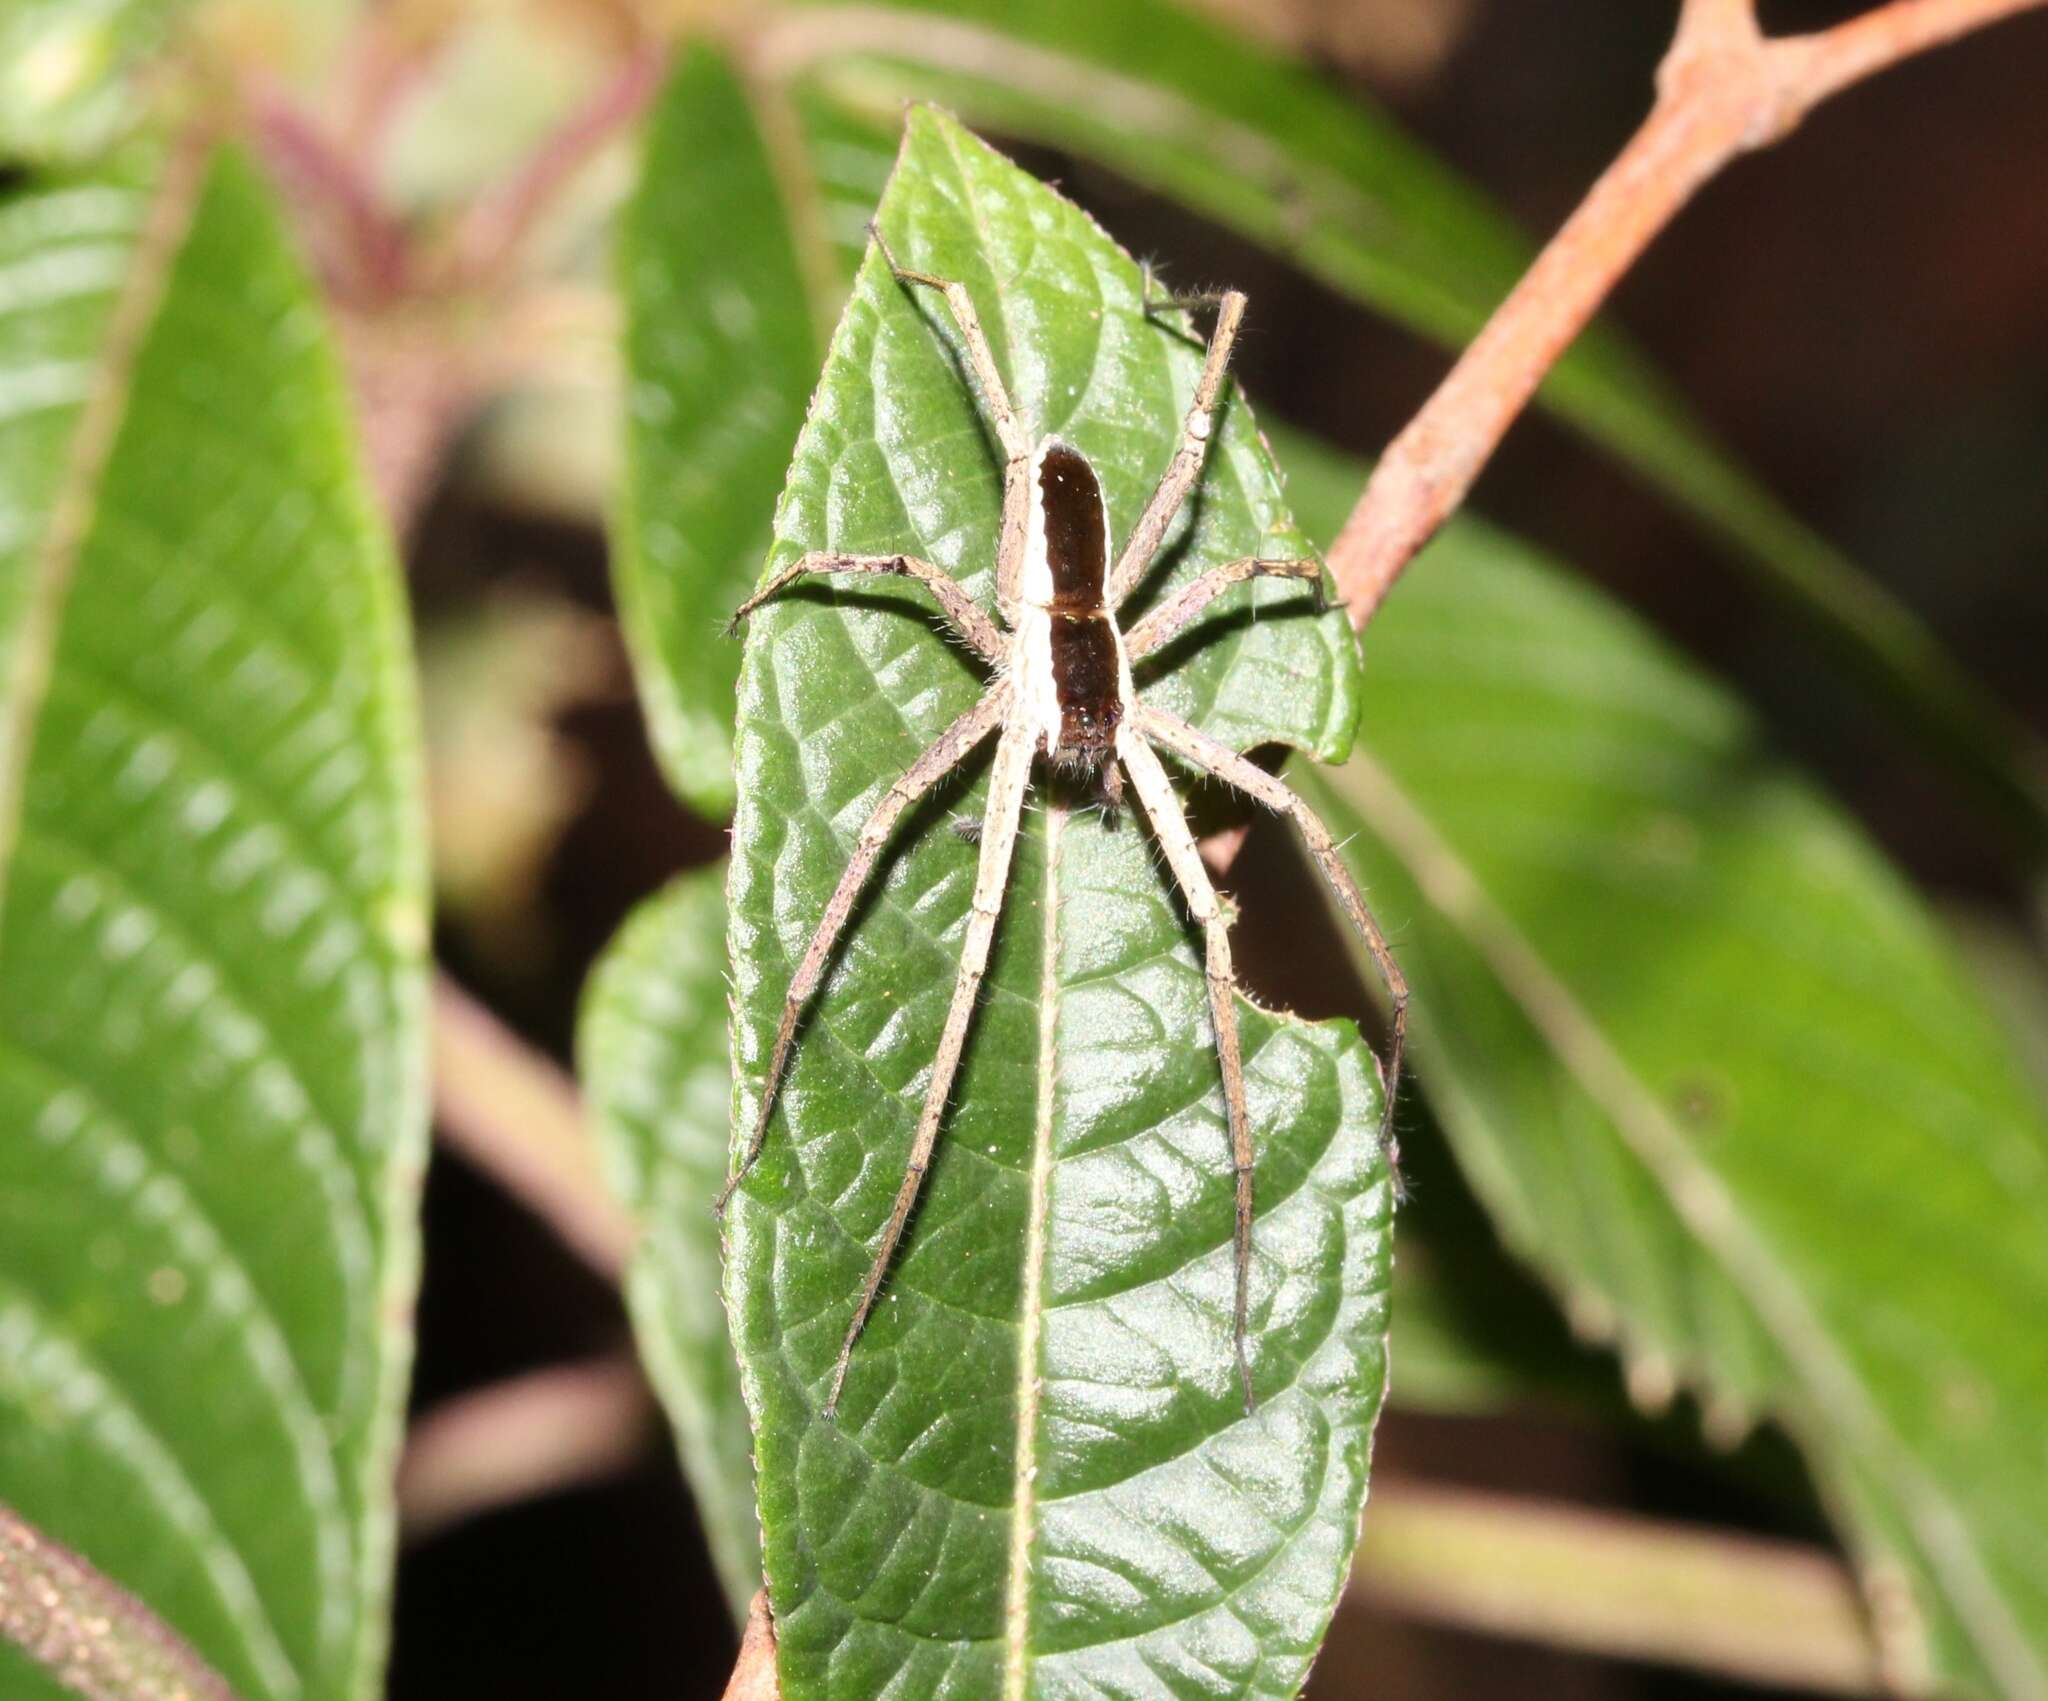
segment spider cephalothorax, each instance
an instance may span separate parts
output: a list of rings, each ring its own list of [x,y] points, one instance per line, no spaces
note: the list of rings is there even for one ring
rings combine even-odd
[[[736,622],[805,574],[888,573],[912,577],[930,589],[957,635],[993,672],[987,689],[886,792],[866,823],[788,990],[748,1145],[718,1204],[721,1209],[761,1153],[798,1024],[862,889],[902,815],[992,734],[999,735],[980,832],[977,875],[958,974],[903,1180],[842,1346],[825,1412],[835,1410],[851,1356],[905,1230],[936,1140],[988,959],[1035,759],[1093,772],[1113,805],[1127,776],[1194,920],[1203,928],[1209,1001],[1225,1094],[1236,1195],[1234,1341],[1246,1408],[1253,1407],[1253,1382],[1246,1346],[1253,1205],[1253,1142],[1247,1114],[1227,918],[1156,747],[1294,818],[1314,859],[1389,983],[1392,1019],[1383,1116],[1390,1118],[1400,1078],[1407,994],[1403,978],[1325,826],[1282,781],[1191,724],[1143,701],[1132,684],[1132,664],[1155,652],[1230,586],[1261,575],[1322,581],[1319,562],[1246,557],[1195,577],[1125,632],[1117,616],[1201,475],[1227,361],[1247,302],[1234,290],[1215,298],[1217,318],[1178,447],[1120,553],[1114,555],[1100,481],[1082,451],[1053,436],[1033,441],[1011,404],[970,297],[962,284],[898,266],[877,230],[875,239],[897,280],[939,290],[958,325],[1005,458],[1003,516],[997,555],[998,625],[943,569],[918,558],[813,552],[780,571],[735,613]]]

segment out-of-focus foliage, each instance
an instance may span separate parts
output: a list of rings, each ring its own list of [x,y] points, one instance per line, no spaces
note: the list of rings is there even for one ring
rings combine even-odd
[[[0,200],[0,393],[22,402],[0,426],[6,784],[0,841],[0,1494],[147,1601],[252,1701],[346,1701],[379,1688],[392,1536],[390,1475],[406,1371],[423,1132],[423,850],[406,631],[389,550],[358,471],[343,390],[312,293],[247,162],[230,153],[203,172],[181,155],[148,191],[95,179],[62,180]],[[0,1648],[0,1686],[12,1697],[55,1693],[13,1651]]]
[[[1416,993],[1417,1045],[1433,1103],[1503,1235],[1651,1376],[1697,1385],[1733,1428],[1766,1414],[1788,1424],[1869,1563],[1904,1562],[1925,1611],[1932,1668],[2002,1694],[2034,1694],[2048,1679],[2042,1532],[2048,1524],[2048,1476],[2032,1467],[2048,1374],[2032,1321],[2048,1303],[2048,1132],[2036,1096],[1924,908],[1843,818],[1766,751],[1745,711],[1614,610],[1495,534],[1467,526],[1440,542],[1373,624],[1363,752],[1338,774],[1302,774],[1384,911],[1402,918],[1403,960]],[[1357,472],[1292,455],[1303,509],[1324,529],[1340,523]]]

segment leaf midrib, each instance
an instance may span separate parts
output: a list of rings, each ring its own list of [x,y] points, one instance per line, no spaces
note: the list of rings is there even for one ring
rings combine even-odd
[[[1788,1360],[1803,1369],[1805,1387],[1828,1409],[1832,1422],[1886,1462],[1903,1511],[1999,1684],[2012,1696],[2048,1696],[2048,1670],[2035,1655],[2009,1601],[1988,1574],[1953,1503],[1892,1428],[1853,1365],[1832,1344],[1829,1331],[1768,1243],[1748,1229],[1742,1211],[1719,1177],[1695,1159],[1684,1137],[1554,967],[1491,898],[1480,878],[1438,833],[1426,814],[1368,754],[1357,752],[1350,758],[1347,793],[1406,867],[1433,908],[1458,929],[1545,1041],[1551,1053],[1606,1115],[1631,1152],[1656,1180],[1679,1222],[1746,1298]]]
[[[1042,1302],[1053,1134],[1056,1041],[1059,1010],[1059,864],[1068,812],[1056,802],[1045,807],[1046,861],[1044,879],[1037,1097],[1030,1198],[1025,1237],[1019,1351],[1016,1440],[1009,1574],[1005,1607],[1005,1701],[1025,1701],[1029,1677],[1030,1553],[1036,1508],[1038,1406],[1043,1380],[1037,1373],[1043,1326]]]

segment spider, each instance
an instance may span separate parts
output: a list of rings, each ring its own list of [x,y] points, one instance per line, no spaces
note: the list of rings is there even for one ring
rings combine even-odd
[[[997,567],[998,625],[944,569],[912,556],[810,552],[778,573],[733,613],[732,627],[798,580],[813,574],[897,574],[929,589],[955,635],[994,672],[985,693],[919,756],[874,807],[788,988],[753,1126],[742,1158],[714,1205],[720,1214],[761,1155],[798,1026],[854,906],[902,815],[992,735],[998,736],[978,842],[978,868],[958,973],[903,1180],[839,1353],[823,1415],[834,1415],[852,1356],[908,1224],[939,1133],[993,941],[1035,757],[1088,778],[1113,812],[1127,775],[1190,912],[1204,932],[1209,1002],[1224,1091],[1235,1188],[1233,1345],[1247,1415],[1255,1406],[1246,1338],[1252,1244],[1254,1145],[1247,1114],[1227,917],[1156,747],[1293,819],[1342,910],[1370,951],[1390,994],[1392,1013],[1380,1137],[1392,1156],[1391,1117],[1402,1068],[1408,994],[1404,978],[1325,824],[1279,779],[1193,725],[1145,702],[1133,688],[1131,665],[1158,650],[1227,588],[1259,575],[1308,580],[1323,594],[1318,561],[1242,558],[1207,570],[1125,631],[1116,613],[1141,578],[1202,473],[1227,364],[1248,300],[1240,291],[1174,299],[1172,305],[1213,304],[1217,318],[1175,452],[1113,565],[1102,485],[1084,454],[1053,435],[1032,441],[1010,400],[965,285],[899,264],[877,226],[869,232],[898,283],[938,291],[956,322],[1006,464]]]

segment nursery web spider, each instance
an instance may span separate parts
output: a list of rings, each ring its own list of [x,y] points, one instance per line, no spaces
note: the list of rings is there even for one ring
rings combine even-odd
[[[1380,1138],[1388,1141],[1404,1051],[1407,985],[1326,826],[1282,781],[1194,726],[1140,699],[1130,665],[1157,651],[1227,588],[1259,575],[1303,579],[1322,587],[1318,561],[1240,558],[1202,573],[1125,631],[1116,617],[1202,473],[1227,363],[1247,302],[1237,290],[1213,297],[1217,318],[1177,448],[1121,552],[1111,560],[1107,515],[1099,479],[1083,453],[1053,436],[1033,442],[1010,400],[968,292],[961,283],[899,266],[877,228],[871,233],[898,282],[939,291],[956,321],[1006,462],[997,574],[998,626],[943,568],[910,556],[811,552],[779,572],[733,614],[734,625],[806,574],[862,573],[908,575],[930,590],[954,632],[994,673],[985,694],[918,757],[875,806],[789,986],[748,1146],[716,1204],[720,1212],[760,1156],[799,1022],[857,899],[902,815],[992,734],[998,737],[979,840],[979,865],[958,974],[904,1177],[836,1364],[825,1415],[835,1412],[853,1349],[873,1308],[914,1206],[939,1132],[988,960],[1036,756],[1092,777],[1113,806],[1126,773],[1190,912],[1204,930],[1209,1001],[1224,1089],[1235,1189],[1234,1347],[1247,1413],[1254,1403],[1246,1341],[1253,1220],[1253,1136],[1248,1122],[1227,919],[1156,747],[1292,818],[1343,911],[1370,951],[1391,995],[1392,1016]]]

